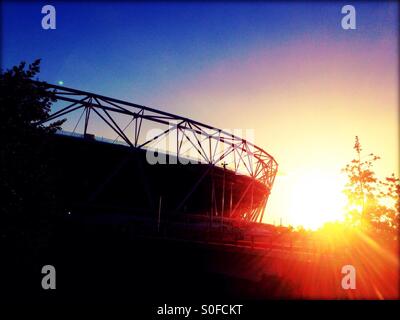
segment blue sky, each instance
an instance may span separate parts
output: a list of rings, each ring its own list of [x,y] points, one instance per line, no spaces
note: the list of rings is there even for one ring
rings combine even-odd
[[[3,66],[8,67],[22,60],[30,61],[39,57],[43,59],[41,78],[49,82],[64,81],[65,85],[122,97],[132,97],[132,93],[145,104],[146,92],[158,92],[167,83],[184,81],[218,60],[244,55],[258,46],[275,46],[303,35],[325,34],[329,38],[341,38],[350,36],[341,32],[340,25],[342,3],[297,2],[277,3],[262,2],[246,3],[213,2],[197,3],[157,3],[92,1],[84,3],[77,2],[51,2],[57,9],[57,30],[45,30],[41,29],[41,7],[48,2],[39,1],[23,2],[6,2],[3,9]],[[358,37],[375,39],[394,21],[386,19],[387,11],[395,9],[395,4],[375,3],[357,3]],[[130,94],[126,94],[128,87]]]

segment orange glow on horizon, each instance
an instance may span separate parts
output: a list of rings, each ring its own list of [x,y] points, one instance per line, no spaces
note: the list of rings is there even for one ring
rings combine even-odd
[[[344,183],[344,178],[339,175],[329,174],[324,172],[312,171],[309,172],[305,171],[293,175],[290,179],[291,181],[291,194],[287,196],[290,203],[289,213],[293,218],[294,224],[301,225],[305,228],[315,230],[323,226],[325,222],[343,221],[345,214],[344,208],[346,204],[346,198],[342,191]]]
[[[179,114],[190,114],[193,118],[211,123],[223,129],[253,129],[255,134],[254,143],[273,155],[279,165],[279,171],[266,207],[264,222],[272,224],[282,220],[282,224],[316,229],[325,222],[343,219],[343,190],[345,183],[341,178],[341,169],[354,158],[354,136],[359,135],[365,154],[372,152],[382,157],[374,169],[378,177],[382,178],[394,172],[398,176],[398,86],[396,41],[388,36],[373,43],[330,40],[326,38],[293,40],[275,47],[262,47],[250,48],[245,54],[226,58],[194,75],[186,82],[172,88],[151,101],[154,105],[163,104],[173,106],[173,111]],[[307,178],[310,173],[315,176],[311,182]],[[321,178],[312,173],[318,169]],[[321,185],[322,191],[316,186]]]

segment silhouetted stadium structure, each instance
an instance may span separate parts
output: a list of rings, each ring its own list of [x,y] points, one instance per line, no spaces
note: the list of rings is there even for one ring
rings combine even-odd
[[[51,84],[46,84],[49,90],[54,90],[57,101],[54,105],[55,111],[45,120],[38,125],[66,118],[62,131],[54,135],[49,151],[57,166],[56,178],[59,182],[57,187],[65,206],[69,212],[87,215],[94,214],[113,214],[115,219],[132,216],[150,220],[159,225],[166,221],[186,221],[193,219],[210,222],[216,221],[261,222],[277,171],[278,165],[274,158],[261,148],[229,132],[183,117],[144,106],[92,93]],[[151,164],[150,158],[164,160],[167,164]],[[193,151],[197,157],[197,163],[193,158]],[[188,164],[181,163],[193,160]]]

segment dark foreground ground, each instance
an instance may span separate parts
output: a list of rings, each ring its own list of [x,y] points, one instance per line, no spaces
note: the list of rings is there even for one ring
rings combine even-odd
[[[271,299],[394,299],[398,293],[398,273],[397,264],[380,266],[383,261],[378,252],[374,255],[363,249],[358,258],[354,252],[340,255],[306,253],[269,247],[253,247],[237,243],[224,244],[208,241],[185,241],[170,238],[138,236],[127,227],[82,223],[66,218],[56,229],[53,236],[46,243],[20,243],[2,242],[7,245],[2,251],[1,294],[2,302],[25,303],[117,303],[161,305],[165,304],[206,303],[231,303],[235,301],[263,301]],[[347,291],[341,287],[341,266],[352,263],[357,269],[357,290]],[[44,265],[53,265],[56,269],[56,290],[43,290],[41,286],[42,277],[41,270]]]
[[[289,296],[291,291],[290,285],[275,275],[261,278],[256,275],[251,279],[235,272],[248,266],[254,258],[243,250],[232,250],[233,246],[226,248],[217,245],[160,238],[136,237],[128,232],[109,227],[71,225],[60,230],[49,246],[39,250],[35,248],[8,247],[3,256],[8,263],[3,264],[1,293],[3,301],[30,302],[45,302],[49,300],[53,302],[155,302],[166,303],[174,301],[186,302],[216,300],[276,298]],[[56,269],[56,290],[43,290],[41,286],[41,267],[48,264],[53,265]]]

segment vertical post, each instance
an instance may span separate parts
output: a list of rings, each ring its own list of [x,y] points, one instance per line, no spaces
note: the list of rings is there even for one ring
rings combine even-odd
[[[233,142],[232,143],[232,145],[231,146],[233,150],[233,155],[234,169],[235,173],[237,172],[236,161],[236,148]],[[234,137],[232,134],[232,142],[233,140],[234,142]]]
[[[249,218],[252,219],[253,205],[254,189],[254,181],[252,181],[251,184],[251,198],[250,209],[250,213]]]
[[[223,218],[224,214],[225,200],[225,193],[226,175],[226,167],[227,163],[225,162],[222,164],[224,169],[223,174],[223,180],[222,195],[221,212],[221,216],[220,220],[221,226],[221,230],[223,233]]]
[[[210,226],[212,223],[212,221],[214,213],[215,198],[214,181],[214,169],[212,166],[211,171],[211,209],[210,222]]]
[[[159,203],[158,213],[157,226],[157,233],[161,232],[160,231],[161,214],[162,196],[160,194]]]
[[[88,125],[90,114],[90,107],[86,107],[85,110],[85,115],[84,132],[84,136],[86,139]]]
[[[211,137],[210,135],[208,139],[209,141],[209,164],[214,165],[214,159],[212,157],[212,146]]]
[[[210,235],[212,224],[213,214],[214,196],[214,188],[213,169],[214,169],[212,166],[211,171],[211,199],[210,210],[209,229],[209,233],[208,237]],[[211,157],[212,157],[211,144],[211,139],[210,135],[208,139],[209,141],[209,165],[211,166],[213,165]]]
[[[178,126],[177,125],[176,131],[177,135],[176,140],[176,145],[177,151],[176,149],[177,164],[181,163],[179,161],[179,130],[180,130]]]
[[[261,213],[260,221],[258,222],[262,223],[264,214],[265,214],[267,199],[266,197],[262,204],[263,208],[262,206]]]
[[[232,213],[233,199],[233,182],[231,182],[230,195],[230,208],[229,217]]]
[[[223,174],[223,179],[222,194],[222,198],[221,202],[222,200],[221,207],[221,218],[223,217],[224,209],[225,192],[225,187],[226,171],[226,166],[227,164],[225,162],[222,164],[224,169]]]
[[[133,127],[135,128],[133,128],[134,132],[133,131],[134,135],[134,137],[135,143],[134,141],[134,146],[137,147],[137,140],[138,142],[137,135],[137,129],[138,123],[138,119],[137,117],[134,119],[135,123]]]

